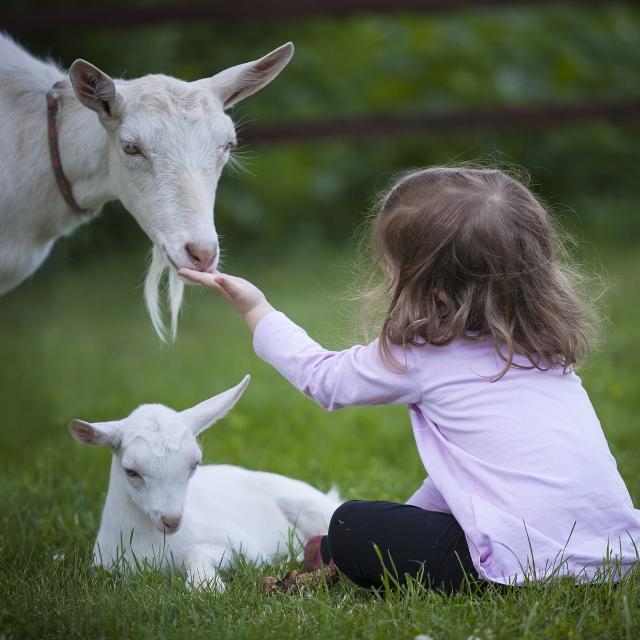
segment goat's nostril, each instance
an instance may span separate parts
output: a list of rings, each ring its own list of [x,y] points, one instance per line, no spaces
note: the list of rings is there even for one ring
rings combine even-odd
[[[162,516],[161,519],[164,526],[167,530],[171,532],[177,530],[178,526],[180,525],[181,517],[179,516],[170,517],[166,516]]]
[[[208,271],[214,262],[217,254],[217,247],[207,247],[198,245],[194,243],[189,243],[185,245],[185,251],[197,269],[203,271]]]

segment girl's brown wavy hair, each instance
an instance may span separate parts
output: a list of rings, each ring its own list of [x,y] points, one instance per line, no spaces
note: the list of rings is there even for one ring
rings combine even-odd
[[[499,379],[513,366],[515,353],[525,355],[532,368],[544,369],[560,365],[565,371],[588,358],[592,336],[592,311],[577,293],[574,284],[577,275],[564,263],[565,253],[545,208],[525,185],[500,170],[463,168],[429,168],[405,175],[397,181],[382,200],[379,212],[372,223],[371,240],[375,263],[385,271],[383,291],[390,299],[379,337],[380,350],[386,361],[397,367],[399,363],[391,355],[391,345],[424,344],[443,346],[458,338],[474,340],[492,337],[504,367],[494,379]]]

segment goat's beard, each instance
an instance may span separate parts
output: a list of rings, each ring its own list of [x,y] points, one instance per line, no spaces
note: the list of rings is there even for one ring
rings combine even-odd
[[[184,290],[184,284],[175,271],[168,262],[162,250],[154,245],[150,264],[147,273],[144,286],[144,297],[147,309],[153,326],[157,334],[163,342],[175,341],[179,314],[182,303]],[[167,327],[161,301],[161,294],[163,290],[163,276],[168,270],[166,292],[169,304],[170,320],[170,326]]]

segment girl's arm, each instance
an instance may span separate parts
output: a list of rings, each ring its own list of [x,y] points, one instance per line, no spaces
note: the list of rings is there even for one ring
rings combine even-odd
[[[328,410],[349,406],[377,404],[408,404],[418,402],[420,397],[421,364],[411,350],[397,349],[393,354],[400,363],[407,366],[396,372],[380,360],[377,341],[365,346],[359,345],[337,352],[326,350],[309,337],[305,331],[271,306],[262,292],[246,280],[228,275],[203,273],[182,269],[180,275],[214,289],[237,311],[243,316],[254,336],[254,349],[259,356],[274,367],[297,388]]]

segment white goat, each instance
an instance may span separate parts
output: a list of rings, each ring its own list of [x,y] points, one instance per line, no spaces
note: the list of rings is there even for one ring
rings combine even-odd
[[[159,74],[128,80],[115,80],[84,60],[75,60],[68,74],[52,63],[38,60],[0,32],[0,184],[0,295],[6,293],[35,271],[46,258],[56,239],[95,217],[105,203],[119,198],[153,242],[153,256],[145,287],[145,299],[155,329],[164,339],[165,327],[159,305],[158,291],[164,270],[168,268],[172,334],[174,338],[184,285],[175,272],[182,266],[209,272],[217,267],[219,252],[213,217],[214,197],[221,172],[236,141],[235,126],[225,110],[270,83],[293,56],[293,44],[287,43],[259,60],[235,66],[203,80],[187,82]],[[63,197],[50,160],[46,96],[56,82],[60,108],[55,120],[62,167],[71,189],[71,198],[84,212],[74,211]]]
[[[108,493],[93,554],[94,563],[113,569],[126,567],[145,560],[157,567],[173,566],[186,572],[189,582],[194,585],[206,584],[222,589],[224,585],[217,571],[229,564],[235,551],[241,551],[249,561],[267,561],[286,551],[290,533],[302,539],[327,530],[331,516],[340,503],[334,490],[324,494],[306,483],[272,473],[253,471],[230,465],[199,465],[202,454],[195,437],[211,424],[224,416],[241,396],[249,381],[247,375],[240,384],[185,411],[178,412],[161,405],[142,405],[124,420],[96,423],[74,420],[68,425],[72,435],[83,444],[108,446],[113,453]]]

